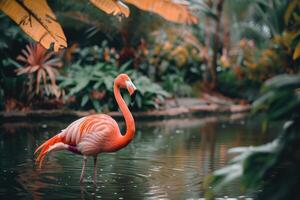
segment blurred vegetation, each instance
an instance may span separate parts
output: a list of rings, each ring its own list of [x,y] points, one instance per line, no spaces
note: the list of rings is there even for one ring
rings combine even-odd
[[[300,138],[299,134],[300,128],[300,119],[299,115],[300,101],[299,91],[300,85],[300,75],[279,75],[267,81],[262,90],[260,98],[254,102],[254,113],[264,111],[268,120],[286,120],[281,134],[273,141],[265,145],[254,147],[239,147],[228,150],[230,154],[239,154],[233,158],[227,166],[214,172],[212,175],[207,178],[206,183],[207,192],[206,194],[208,199],[212,199],[214,192],[220,191],[222,187],[228,184],[235,179],[240,179],[241,187],[248,190],[261,191],[256,193],[256,199],[299,199],[300,194],[298,190],[300,178],[298,171],[300,164],[299,150]]]
[[[49,6],[53,9],[61,24],[68,39],[69,47],[56,56],[64,65],[56,74],[62,74],[66,77],[74,72],[74,66],[80,65],[81,71],[87,70],[85,66],[97,66],[101,63],[108,68],[116,67],[116,74],[122,65],[128,63],[126,70],[133,70],[135,74],[143,75],[159,85],[173,97],[181,97],[198,96],[203,92],[219,92],[232,98],[244,99],[250,102],[255,100],[264,81],[281,73],[296,74],[298,70],[300,52],[299,33],[299,4],[297,0],[289,1],[272,0],[268,3],[262,0],[246,1],[242,3],[238,0],[220,0],[214,1],[208,0],[203,2],[191,1],[191,10],[196,11],[200,20],[198,24],[192,25],[180,25],[167,22],[160,16],[146,12],[140,11],[134,7],[130,7],[131,13],[130,17],[120,20],[116,17],[105,14],[95,7],[87,4],[83,1],[50,1]],[[1,93],[4,99],[11,99],[20,105],[29,100],[26,96],[35,96],[34,91],[30,94],[12,94],[4,87],[7,81],[15,80],[30,79],[31,74],[20,76],[16,76],[16,59],[26,44],[27,38],[5,16],[1,15],[1,26],[6,30],[0,34],[0,46],[5,52],[1,57],[1,86]],[[69,96],[78,95],[68,93],[70,86],[62,89],[61,94],[52,95],[47,94],[38,96],[43,101],[52,101],[55,105],[67,103],[63,94],[64,90]],[[85,100],[87,107],[83,107],[79,105],[70,107],[77,109],[95,108],[95,106],[87,106],[92,102],[86,100],[91,91],[83,90],[81,95]],[[140,103],[133,106],[147,111],[151,106],[142,107]],[[93,54],[94,58],[101,57],[97,62],[89,61],[93,57],[88,54]],[[4,105],[5,110],[21,109],[17,106],[9,108]],[[46,82],[57,83],[48,76]],[[16,87],[26,88],[25,82]],[[35,106],[25,103],[29,110]],[[45,84],[41,82],[41,88],[45,88]],[[103,72],[104,68],[98,69]],[[5,78],[9,74],[9,79]]]
[[[299,148],[300,140],[299,133],[300,129],[299,125],[300,121],[299,112],[300,105],[299,90],[300,85],[299,66],[299,23],[300,5],[299,1],[279,1],[273,0],[272,4],[260,4],[266,21],[269,22],[271,40],[270,43],[260,50],[257,62],[247,60],[244,64],[244,71],[239,70],[238,75],[243,71],[243,76],[251,75],[249,78],[253,80],[266,81],[261,89],[260,96],[253,104],[253,114],[264,113],[267,121],[263,122],[265,128],[269,120],[284,120],[286,121],[281,134],[272,142],[261,146],[253,147],[239,147],[229,150],[229,153],[236,155],[227,166],[214,172],[207,179],[205,185],[207,190],[206,195],[207,199],[213,199],[215,193],[221,190],[224,186],[229,184],[234,180],[239,179],[242,188],[245,190],[257,191],[255,199],[299,199],[300,195],[298,189],[300,177],[297,171],[300,166]],[[270,10],[270,5],[277,11]],[[273,15],[268,15],[269,11]],[[249,70],[245,70],[248,66]]]
[[[142,11],[130,6],[131,13],[130,17],[120,20],[116,17],[108,15],[83,1],[50,1],[49,6],[53,9],[61,24],[68,39],[69,47],[56,56],[64,65],[56,74],[63,74],[67,78],[81,59],[79,65],[82,72],[88,66],[97,66],[101,64],[120,69],[123,64],[129,63],[125,70],[133,70],[135,74],[145,75],[149,80],[158,84],[173,97],[181,97],[198,96],[203,92],[219,92],[232,98],[244,99],[250,102],[255,100],[264,81],[282,73],[294,74],[298,73],[300,51],[299,34],[299,4],[297,0],[290,1],[272,0],[268,2],[261,0],[246,1],[242,3],[238,0],[209,0],[201,2],[191,1],[190,8],[197,13],[200,20],[198,24],[190,25],[180,25],[167,22],[158,15]],[[10,94],[4,87],[6,82],[15,79],[30,79],[31,74],[20,76],[16,75],[16,65],[15,60],[25,47],[27,39],[5,16],[1,15],[1,27],[6,30],[0,34],[0,48],[7,50],[1,57],[1,82],[3,82],[1,89],[5,99],[9,96],[17,102],[23,104],[24,98],[20,93]],[[63,91],[72,96],[69,92],[71,86],[62,89],[61,94],[49,95],[46,91],[44,99],[40,94],[40,100],[50,101],[61,104],[68,103],[63,101],[64,97]],[[87,54],[103,57],[96,62],[88,61],[93,58]],[[96,108],[94,106],[81,107],[79,103],[74,109]],[[79,96],[90,96],[90,91],[87,91]],[[152,107],[144,106],[134,106],[146,110]],[[57,83],[52,79],[48,76],[46,82]],[[26,88],[25,83],[21,84],[17,87]],[[20,109],[16,106],[5,110]],[[25,93],[24,95],[35,96],[34,91],[30,95]],[[83,102],[91,103],[85,97]],[[41,88],[45,88],[45,84],[41,82]],[[34,106],[28,105],[29,110]],[[6,78],[9,73],[9,80]]]

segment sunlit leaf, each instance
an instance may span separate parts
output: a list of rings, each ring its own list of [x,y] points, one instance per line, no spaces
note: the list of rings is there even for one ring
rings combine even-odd
[[[123,15],[126,17],[128,17],[130,13],[129,9],[125,4],[118,0],[90,0],[90,2],[98,8],[102,10],[108,14],[119,15]]]
[[[292,0],[289,4],[284,16],[285,25],[286,24],[288,24],[289,20],[292,15],[294,11],[297,6],[298,4],[299,6],[299,0]]]
[[[172,22],[188,24],[194,24],[198,22],[198,18],[194,16],[189,9],[189,4],[187,1],[179,0],[176,1],[172,0],[125,0],[125,2],[133,5],[143,10],[156,13],[160,15],[167,20]]]
[[[4,12],[7,15],[20,26],[20,28],[36,41],[42,44],[45,48],[49,48],[52,43],[54,46],[54,50],[57,51],[62,48],[67,47],[66,39],[61,26],[57,23],[56,18],[54,14],[50,8],[45,0],[26,0],[22,1],[12,0],[0,0],[0,10]]]

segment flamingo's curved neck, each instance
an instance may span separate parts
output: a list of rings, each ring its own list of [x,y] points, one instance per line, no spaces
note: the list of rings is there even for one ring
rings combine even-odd
[[[122,141],[120,141],[119,145],[122,147],[126,146],[133,138],[135,133],[135,123],[132,115],[125,102],[122,97],[120,93],[119,86],[117,82],[118,81],[115,81],[114,86],[114,92],[115,98],[120,109],[125,119],[126,127],[126,132],[127,133],[123,134]]]

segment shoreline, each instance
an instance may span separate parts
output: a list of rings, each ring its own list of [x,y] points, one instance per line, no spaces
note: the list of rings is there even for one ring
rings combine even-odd
[[[234,104],[228,105],[215,104],[217,103],[208,104],[207,102],[203,103],[203,101],[199,99],[182,99],[179,101],[176,100],[176,105],[174,102],[168,103],[172,106],[166,106],[165,109],[159,110],[153,110],[141,112],[132,112],[133,116],[138,120],[150,120],[148,121],[167,119],[178,118],[191,117],[224,115],[229,114],[244,113],[248,113],[251,109],[251,105],[236,105]],[[19,122],[23,121],[52,120],[64,120],[68,119],[73,120],[92,114],[96,114],[96,111],[80,111],[64,109],[58,109],[54,110],[45,110],[19,111],[6,112],[2,111],[0,113],[0,122]],[[116,119],[123,119],[122,113],[117,111],[105,113]]]

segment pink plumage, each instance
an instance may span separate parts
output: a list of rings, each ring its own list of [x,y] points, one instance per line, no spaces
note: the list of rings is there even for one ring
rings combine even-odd
[[[95,165],[94,170],[94,181],[96,181],[96,166],[97,154],[104,152],[114,152],[124,147],[133,139],[135,131],[135,125],[134,120],[120,93],[119,88],[127,88],[128,92],[132,95],[136,88],[130,79],[126,74],[121,74],[115,79],[114,86],[114,92],[116,100],[124,116],[127,128],[126,133],[122,135],[116,121],[110,116],[103,114],[96,114],[84,117],[77,120],[72,123],[58,134],[46,141],[35,150],[35,154],[40,151],[39,155],[37,157],[36,161],[39,162],[39,166],[41,167],[45,156],[51,151],[69,150],[71,152],[84,155],[83,169],[80,180],[82,182],[84,174],[85,165],[87,156],[93,156]]]

